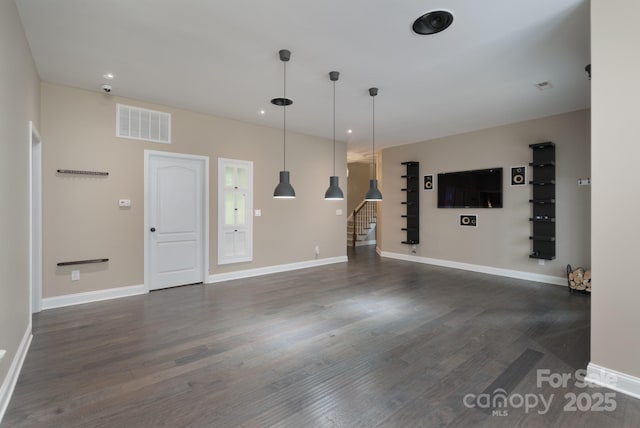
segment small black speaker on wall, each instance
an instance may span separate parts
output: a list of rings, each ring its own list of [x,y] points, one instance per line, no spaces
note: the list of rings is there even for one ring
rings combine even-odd
[[[514,186],[526,185],[526,167],[524,166],[517,166],[515,167],[511,167],[511,185]]]
[[[425,175],[424,178],[424,190],[432,190],[434,186],[433,185],[433,175]]]
[[[477,215],[460,215],[460,226],[465,226],[476,227],[478,226]]]

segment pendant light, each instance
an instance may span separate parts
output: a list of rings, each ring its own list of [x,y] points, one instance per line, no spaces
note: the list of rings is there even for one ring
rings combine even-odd
[[[371,169],[373,173],[374,178],[370,179],[370,186],[365,196],[365,201],[382,201],[383,199],[382,195],[378,188],[378,183],[376,178],[375,151],[375,97],[378,92],[378,88],[370,88],[369,93],[372,98],[372,131],[372,165]]]
[[[335,132],[335,83],[339,77],[339,72],[335,71],[331,71],[329,74],[330,79],[333,83],[333,174],[330,178],[330,184],[328,189],[326,190],[324,200],[344,200],[344,196],[342,191],[339,186],[339,177],[335,173],[335,149],[336,145]]]
[[[296,197],[294,189],[290,183],[290,172],[286,170],[286,107],[292,104],[292,100],[286,97],[286,64],[289,60],[292,52],[283,49],[279,51],[279,56],[284,65],[283,92],[283,98],[275,98],[271,100],[272,104],[283,107],[283,170],[279,172],[279,182],[274,191],[273,197],[281,199],[292,199]]]

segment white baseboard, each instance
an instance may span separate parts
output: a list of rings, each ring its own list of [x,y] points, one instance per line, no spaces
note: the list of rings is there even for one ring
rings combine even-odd
[[[608,388],[635,398],[640,399],[640,378],[636,377],[591,363],[589,363],[587,367],[587,374],[585,378],[588,381],[600,386]]]
[[[486,266],[459,262],[446,260],[429,258],[384,251],[378,253],[383,257],[433,265],[458,269],[507,277],[532,281],[566,286],[567,282],[566,278],[521,271]]]
[[[144,285],[135,285],[133,286],[119,287],[110,289],[100,290],[66,295],[47,298],[42,298],[42,310],[62,307],[80,304],[100,301],[143,294],[146,294],[148,291]]]
[[[144,285],[130,286],[66,295],[42,299],[42,310],[100,301],[143,294],[149,292]],[[214,283],[269,274],[313,267],[336,263],[347,262],[347,256],[341,256],[280,265],[271,266],[226,273],[209,275],[207,279],[207,283]]]
[[[32,340],[32,326],[30,321],[27,328],[9,368],[9,370],[0,388],[0,423],[1,423],[11,398],[24,362],[26,356]]]
[[[209,275],[207,283],[215,283],[264,275],[301,269],[337,263],[347,262],[348,260],[346,256],[342,256],[338,257],[326,258],[301,262],[263,267],[232,272]]]

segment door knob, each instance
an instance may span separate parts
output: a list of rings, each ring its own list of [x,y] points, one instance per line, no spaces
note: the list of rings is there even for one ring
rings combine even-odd
[[[151,232],[155,232],[156,230],[156,228],[155,227],[151,227],[150,230]]]

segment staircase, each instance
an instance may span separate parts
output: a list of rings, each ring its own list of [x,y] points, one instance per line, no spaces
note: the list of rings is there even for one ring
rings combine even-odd
[[[363,201],[353,212],[348,218],[347,233],[347,246],[353,246],[372,245],[376,243],[376,236],[375,232],[376,226],[376,203],[373,201]]]

